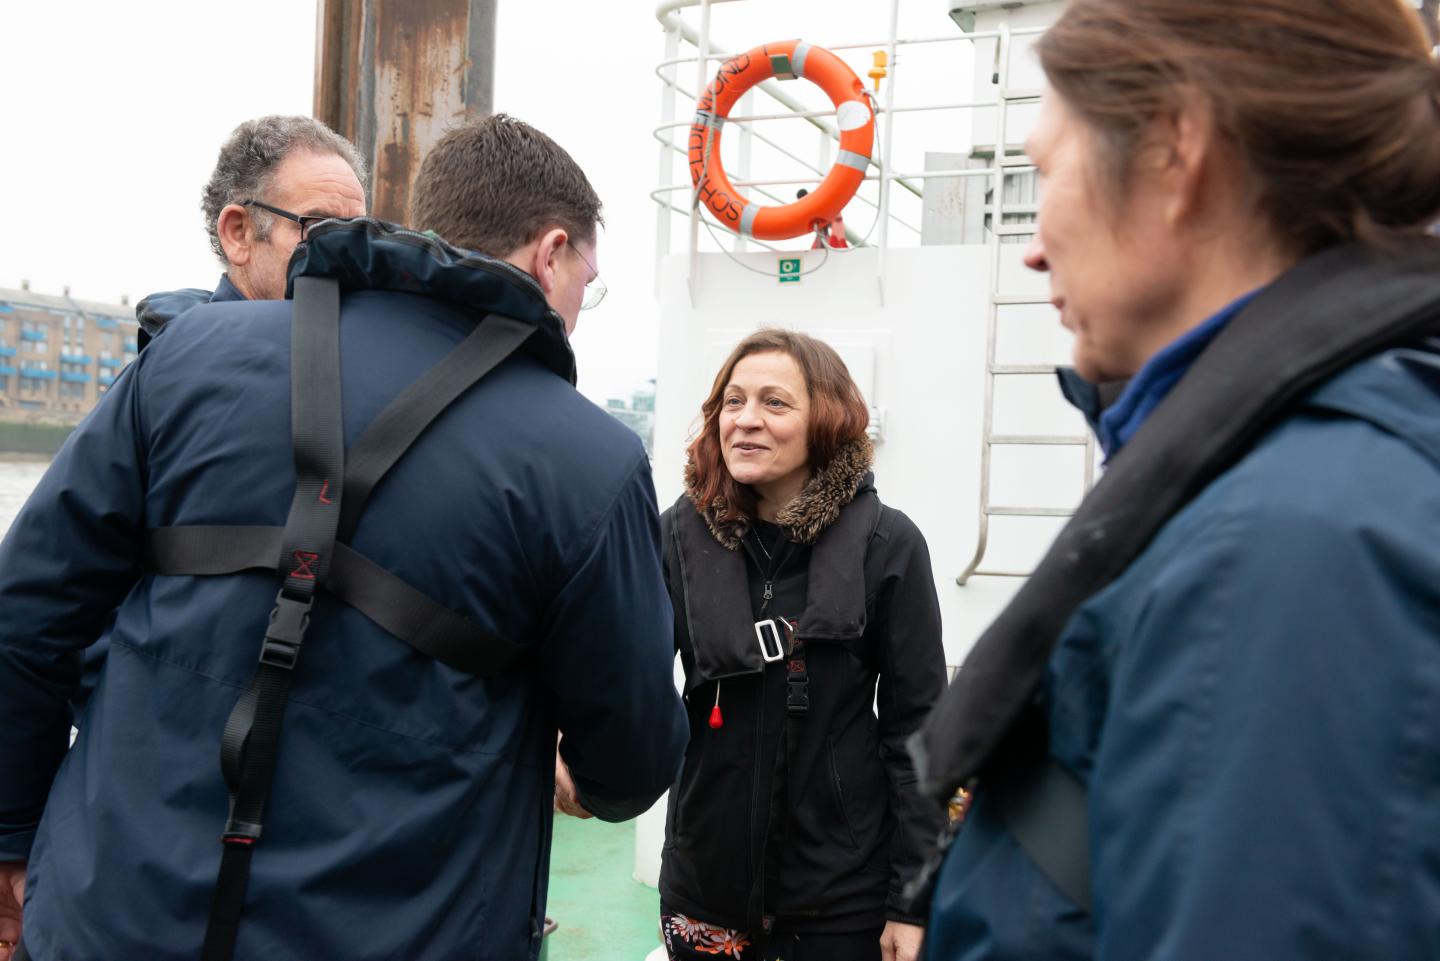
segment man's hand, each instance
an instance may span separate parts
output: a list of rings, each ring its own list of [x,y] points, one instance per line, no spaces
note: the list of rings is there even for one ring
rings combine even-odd
[[[0,943],[5,944],[0,949],[0,961],[11,961],[14,944],[20,940],[26,871],[26,862],[0,862]]]
[[[557,749],[555,776],[555,792],[554,807],[555,811],[571,816],[584,819],[594,817],[579,802],[575,786],[566,765],[561,759]],[[0,956],[0,961],[8,960]]]
[[[920,926],[893,921],[887,921],[880,939],[883,961],[917,961],[923,941],[924,929]]]

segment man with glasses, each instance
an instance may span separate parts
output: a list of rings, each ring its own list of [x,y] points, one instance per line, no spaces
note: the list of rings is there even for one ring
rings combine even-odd
[[[223,145],[201,199],[211,249],[226,269],[213,292],[192,288],[154,293],[137,303],[138,346],[142,348],[173,318],[200,303],[284,298],[288,263],[296,245],[303,240],[310,225],[327,218],[364,216],[366,209],[364,188],[365,164],[352,144],[320,121],[304,116],[266,116],[241,123]],[[84,678],[73,700],[77,718],[83,711],[109,649],[104,639],[86,651]]]
[[[150,295],[137,305],[141,347],[169,320],[200,302],[283,299],[289,258],[311,224],[324,219],[363,216],[366,212],[364,162],[352,144],[320,121],[304,116],[265,116],[238,125],[221,148],[214,170],[202,193],[202,206],[210,247],[226,271],[212,293],[193,288]]]
[[[226,279],[247,300],[267,300],[284,298],[287,265],[308,224],[327,218],[347,218],[365,215],[364,165],[353,145],[314,118],[272,116],[242,123],[221,149],[212,177],[204,189],[202,202],[211,248],[226,268]]]
[[[658,516],[647,456],[638,437],[578,393],[568,333],[600,292],[596,246],[602,204],[583,172],[560,146],[530,126],[499,114],[455,128],[431,151],[414,185],[414,232],[363,217],[311,225],[289,268],[295,300],[220,300],[195,306],[144,349],[65,444],[0,547],[0,941],[18,934],[34,958],[404,958],[408,961],[511,961],[539,954],[546,898],[558,743],[575,808],[614,822],[639,815],[676,779],[689,733],[673,678],[673,618],[661,571]],[[251,279],[259,248],[297,241],[305,216],[350,213],[338,189],[310,204],[271,177],[216,192],[214,223],[236,289]],[[65,751],[78,655],[105,634],[111,649],[73,748]]]

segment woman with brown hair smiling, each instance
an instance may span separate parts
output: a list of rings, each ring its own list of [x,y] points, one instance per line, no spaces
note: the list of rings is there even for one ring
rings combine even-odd
[[[677,646],[684,666],[692,734],[680,780],[671,791],[660,882],[663,932],[671,958],[799,959],[912,961],[918,952],[926,904],[906,904],[901,891],[943,822],[942,812],[919,797],[904,745],[945,685],[938,602],[924,538],[907,516],[879,502],[873,485],[867,407],[839,356],[827,344],[802,334],[769,328],[742,340],[723,365],[702,408],[703,427],[689,449],[685,494],[662,517],[666,575],[676,611]]]

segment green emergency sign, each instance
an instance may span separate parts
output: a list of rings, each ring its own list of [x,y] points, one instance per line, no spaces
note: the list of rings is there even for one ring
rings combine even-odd
[[[796,257],[780,258],[778,262],[779,266],[778,280],[781,284],[799,282],[801,275],[801,258]]]

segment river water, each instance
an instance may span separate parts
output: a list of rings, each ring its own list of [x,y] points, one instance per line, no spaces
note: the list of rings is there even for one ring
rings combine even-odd
[[[0,535],[6,531],[47,468],[49,462],[43,459],[18,457],[0,452]]]

